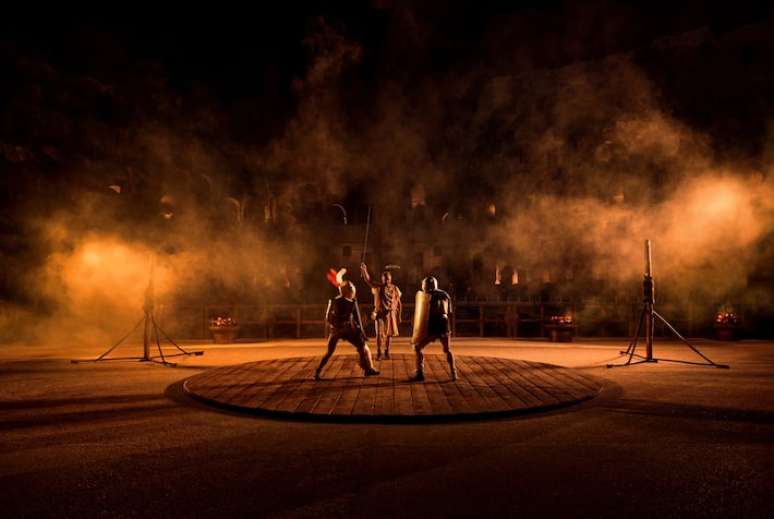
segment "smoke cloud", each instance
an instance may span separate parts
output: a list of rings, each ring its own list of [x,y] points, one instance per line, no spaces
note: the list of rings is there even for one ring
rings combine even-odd
[[[379,81],[364,80],[368,47],[341,28],[321,18],[312,27],[304,43],[309,63],[293,82],[294,112],[266,141],[230,137],[231,111],[200,85],[184,93],[172,86],[154,64],[145,84],[124,86],[98,78],[74,78],[48,64],[18,56],[13,62],[23,84],[40,86],[41,106],[50,107],[36,129],[2,135],[4,160],[52,185],[24,185],[26,201],[8,207],[25,233],[26,253],[6,253],[9,301],[3,306],[2,339],[21,338],[30,320],[39,339],[51,339],[65,334],[77,341],[103,341],[139,317],[152,264],[159,304],[194,307],[203,303],[255,303],[324,297],[324,271],[336,260],[314,224],[331,225],[331,204],[341,204],[353,214],[359,205],[374,204],[378,217],[374,223],[389,251],[381,261],[412,262],[406,236],[413,232],[412,206],[425,206],[425,225],[437,243],[456,251],[437,261],[444,282],[461,285],[474,279],[461,267],[482,256],[486,272],[481,282],[493,284],[495,264],[514,266],[521,284],[531,286],[550,281],[566,296],[609,294],[636,296],[642,269],[642,241],[653,239],[658,286],[672,298],[765,301],[771,291],[751,289],[748,279],[772,258],[771,234],[774,227],[773,140],[759,155],[730,159],[708,135],[674,115],[632,52],[540,69],[517,58],[510,69],[466,62],[406,80],[407,74],[375,72]],[[85,84],[109,104],[125,108],[128,113],[109,122],[86,109],[72,130],[42,129],[47,121],[62,120],[59,101],[49,99],[45,89],[72,82],[70,94]],[[421,66],[426,51],[416,17],[396,12],[394,24],[410,23],[412,37],[397,47],[416,51],[408,66]],[[30,104],[19,96],[10,100],[10,118],[20,124]],[[426,274],[405,269],[401,276]]]

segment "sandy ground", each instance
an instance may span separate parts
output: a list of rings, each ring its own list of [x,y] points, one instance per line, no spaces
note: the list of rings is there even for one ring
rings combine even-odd
[[[208,408],[181,395],[182,380],[209,367],[265,359],[323,353],[322,340],[285,341],[221,346],[192,344],[207,351],[203,357],[184,358],[176,368],[129,362],[72,365],[69,358],[95,356],[101,350],[64,343],[54,346],[0,345],[0,509],[4,517],[397,516],[551,516],[561,514],[572,517],[774,517],[774,342],[720,343],[700,340],[696,344],[714,360],[731,364],[730,370],[662,363],[611,370],[602,367],[627,341],[579,341],[569,345],[529,341],[460,339],[453,344],[458,354],[503,356],[570,366],[605,379],[606,389],[595,400],[561,411],[490,421],[414,425],[302,423],[240,415]],[[677,343],[657,343],[657,356],[693,359],[691,351]],[[138,346],[125,346],[117,354],[137,353]],[[394,351],[409,352],[406,341],[397,343]],[[339,352],[348,354],[352,348],[342,345]]]

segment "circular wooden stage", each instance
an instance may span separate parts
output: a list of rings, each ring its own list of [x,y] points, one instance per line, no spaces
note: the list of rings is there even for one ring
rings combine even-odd
[[[313,375],[321,356],[302,357],[260,361],[213,369],[192,377],[183,383],[186,394],[206,403],[244,412],[270,414],[299,418],[338,421],[407,421],[464,419],[545,410],[573,404],[596,396],[603,386],[600,381],[571,369],[540,363],[492,357],[457,356],[458,380],[451,382],[445,355],[425,355],[425,382],[408,382],[414,371],[414,354],[394,354],[391,359],[376,363],[381,375],[364,378],[355,355],[334,355],[322,373],[322,380],[314,381]]]

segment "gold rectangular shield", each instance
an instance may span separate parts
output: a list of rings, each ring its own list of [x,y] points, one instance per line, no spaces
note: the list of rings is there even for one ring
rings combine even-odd
[[[412,337],[412,344],[416,344],[425,339],[428,333],[429,310],[430,304],[430,294],[421,290],[416,293]]]

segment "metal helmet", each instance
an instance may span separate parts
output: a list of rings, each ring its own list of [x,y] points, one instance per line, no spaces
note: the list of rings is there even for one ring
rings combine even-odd
[[[432,291],[438,289],[438,282],[436,278],[432,276],[427,276],[422,282],[422,290],[426,292]]]
[[[356,289],[354,285],[351,281],[346,281],[339,286],[340,295],[345,298],[350,299],[354,299],[356,294]]]

